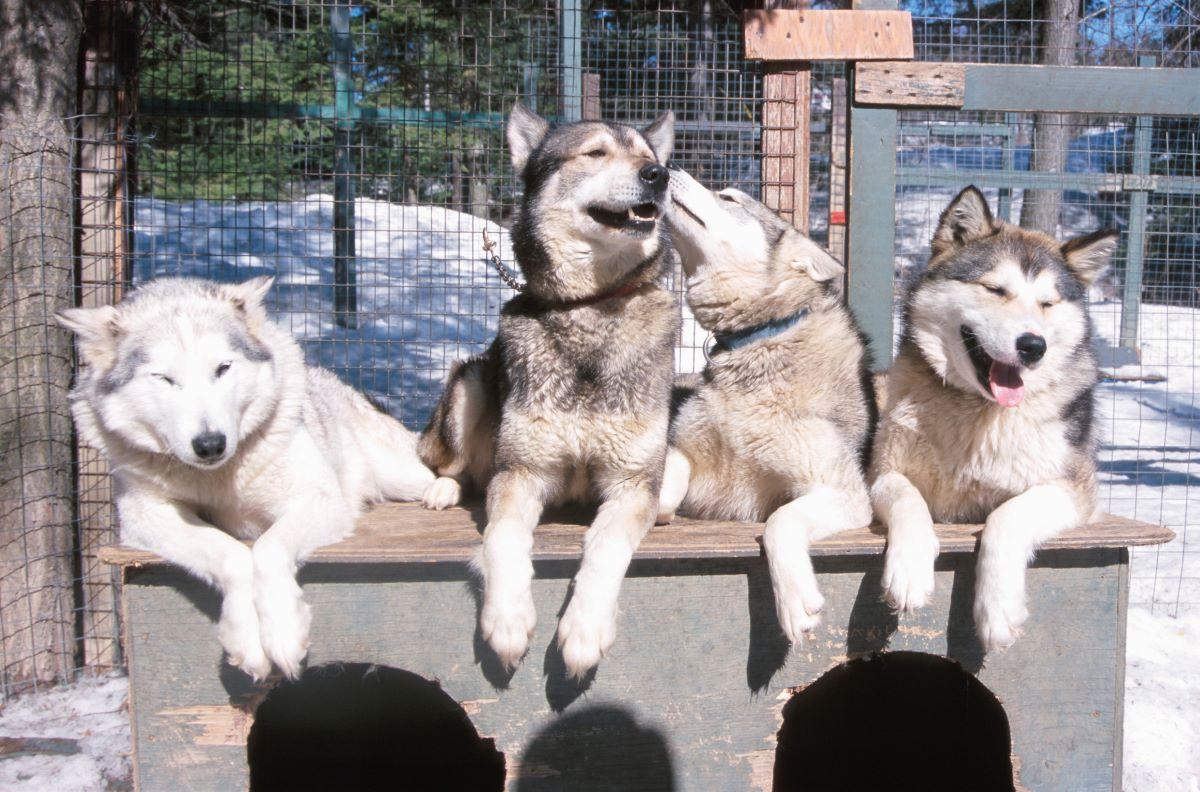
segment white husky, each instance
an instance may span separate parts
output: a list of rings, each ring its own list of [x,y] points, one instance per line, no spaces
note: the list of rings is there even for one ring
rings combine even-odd
[[[297,565],[311,550],[349,535],[365,501],[418,499],[435,476],[417,460],[414,435],[327,371],[305,366],[301,349],[288,333],[269,322],[262,302],[274,279],[259,278],[234,286],[197,280],[161,279],[146,284],[117,306],[61,311],[58,321],[77,334],[82,367],[72,394],[73,416],[82,439],[105,454],[113,472],[122,543],[154,552],[218,588],[224,595],[218,635],[231,663],[257,679],[268,675],[272,661],[285,675],[295,678],[307,651],[310,615],[296,580]]]

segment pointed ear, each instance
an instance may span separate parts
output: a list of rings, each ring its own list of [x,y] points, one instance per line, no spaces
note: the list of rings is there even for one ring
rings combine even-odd
[[[655,119],[650,125],[643,129],[642,133],[657,157],[660,164],[666,164],[673,152],[674,138],[674,116],[673,111],[667,110]]]
[[[792,268],[803,271],[816,282],[826,282],[843,276],[845,272],[844,267],[830,254],[810,239],[797,231],[788,231],[787,248],[780,252]]]
[[[224,291],[227,297],[237,310],[245,314],[247,318],[247,324],[253,326],[265,321],[266,317],[265,299],[275,280],[274,276],[259,276],[238,284],[232,284],[224,286]]]
[[[549,129],[549,123],[544,119],[524,106],[520,101],[514,104],[507,121],[506,134],[513,169],[518,175],[522,173],[529,157],[544,138]]]
[[[934,254],[964,246],[970,242],[991,235],[996,230],[997,226],[986,199],[977,187],[972,185],[961,191],[950,203],[942,213],[932,241]]]
[[[1071,272],[1085,285],[1090,285],[1106,270],[1119,241],[1119,232],[1112,229],[1105,229],[1069,240],[1061,246],[1061,251]]]
[[[95,366],[105,366],[113,359],[120,330],[117,320],[117,309],[111,305],[92,308],[76,308],[59,310],[55,315],[56,322],[77,335],[80,358],[85,364]]]

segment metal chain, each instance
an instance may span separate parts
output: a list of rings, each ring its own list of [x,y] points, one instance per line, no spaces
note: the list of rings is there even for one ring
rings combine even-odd
[[[482,232],[484,241],[483,246],[484,251],[489,255],[494,267],[506,285],[514,291],[521,292],[525,290],[526,286],[517,279],[506,267],[502,262],[496,250],[496,243],[489,237],[485,227]]]

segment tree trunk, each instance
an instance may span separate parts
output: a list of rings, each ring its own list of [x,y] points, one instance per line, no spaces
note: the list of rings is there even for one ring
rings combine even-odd
[[[1046,0],[1047,17],[1042,35],[1043,56],[1042,63],[1048,65],[1074,65],[1078,33],[1078,11],[1077,0]],[[1040,113],[1035,116],[1031,170],[1038,172],[1062,173],[1065,169],[1070,130],[1067,125],[1070,115],[1058,113]],[[1062,191],[1053,189],[1027,189],[1024,193],[1020,222],[1021,227],[1039,230],[1054,235],[1057,231],[1060,212]]]
[[[76,65],[82,25],[80,4],[71,0],[0,0],[0,71],[5,75],[6,89],[0,95],[0,297],[0,495],[0,628],[3,695],[65,678],[75,666],[72,548],[73,502],[72,437],[67,395],[72,373],[72,350],[69,335],[52,323],[53,311],[72,305],[74,217],[71,135],[65,119],[74,113],[76,98]]]

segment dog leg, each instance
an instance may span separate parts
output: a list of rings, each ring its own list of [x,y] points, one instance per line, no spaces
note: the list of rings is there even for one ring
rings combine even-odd
[[[288,678],[297,678],[308,649],[311,613],[296,579],[299,563],[318,547],[335,542],[352,533],[356,514],[353,507],[337,493],[310,481],[297,487],[304,495],[295,499],[280,518],[256,540],[252,549],[255,579],[254,600],[258,615],[262,644],[267,655]],[[329,480],[335,480],[333,472],[328,471]]]
[[[1078,524],[1080,517],[1074,495],[1065,485],[1055,483],[1036,486],[1002,504],[988,516],[980,543],[974,612],[978,635],[985,651],[1003,650],[1015,641],[1028,615],[1025,592],[1026,569],[1038,546],[1050,538]]]
[[[897,472],[889,472],[879,477],[871,487],[871,500],[875,513],[888,529],[888,538],[882,584],[884,598],[894,608],[900,611],[910,612],[927,604],[934,590],[934,565],[939,552],[939,543],[933,528],[933,521],[927,504],[919,491],[904,475]]]
[[[217,635],[230,663],[258,681],[270,673],[270,662],[261,644],[258,617],[253,598],[254,571],[251,550],[243,543],[200,519],[195,513],[185,507],[146,496],[128,493],[118,496],[117,504],[121,520],[121,538],[126,544],[153,552],[220,590],[223,596]]]
[[[541,514],[545,496],[545,487],[534,475],[526,471],[508,470],[496,473],[488,487],[488,524],[484,531],[482,547],[473,564],[483,580],[483,603],[480,615],[481,634],[507,668],[514,668],[525,654],[536,623],[536,610],[533,602],[531,584],[534,569],[531,561],[533,534]]]
[[[575,577],[570,601],[559,623],[558,642],[568,673],[578,680],[601,661],[615,640],[617,608],[620,587],[635,550],[653,523],[656,512],[655,497],[647,485],[630,484],[621,487],[601,504],[595,519],[585,536],[580,569]]]
[[[679,506],[687,495],[691,471],[691,465],[687,457],[683,453],[672,447],[668,452],[665,465],[662,485],[660,491],[658,512],[656,524],[666,524],[672,521]]]
[[[811,542],[840,531],[865,525],[870,522],[870,508],[867,496],[860,485],[857,491],[819,485],[773,512],[767,520],[763,541],[772,580],[778,618],[787,638],[796,645],[819,624],[824,601],[819,589],[809,554],[809,546]]]
[[[462,498],[462,487],[457,479],[449,476],[438,476],[425,490],[422,497],[424,507],[431,510],[443,510],[454,506],[460,503]]]
[[[392,418],[379,413],[375,423],[374,431],[368,432],[370,436],[362,438],[362,444],[369,474],[375,477],[378,492],[387,500],[398,501],[418,501],[436,481],[434,473],[420,461],[417,453],[415,435]]]

